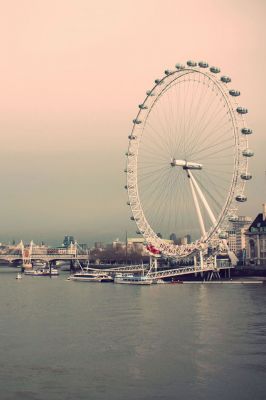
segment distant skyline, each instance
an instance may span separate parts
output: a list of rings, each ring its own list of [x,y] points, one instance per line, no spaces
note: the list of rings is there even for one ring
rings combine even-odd
[[[235,86],[241,93],[241,105],[249,109],[247,120],[254,133],[250,139],[250,145],[256,156],[249,162],[253,179],[247,186],[248,203],[240,206],[239,215],[256,216],[266,198],[265,125],[266,94],[265,90],[266,34],[265,18],[266,4],[264,0],[226,0],[222,2],[215,0],[191,1],[187,3],[174,0],[121,0],[94,2],[83,0],[11,0],[2,4],[0,19],[1,54],[0,75],[0,119],[1,141],[0,174],[1,189],[0,228],[0,241],[29,240],[60,244],[65,235],[73,235],[79,242],[110,241],[118,237],[123,240],[126,230],[129,236],[135,236],[136,227],[130,219],[125,188],[125,154],[132,122],[145,95],[146,90],[152,87],[155,78],[162,76],[165,69],[174,67],[176,63],[203,59],[220,67],[223,73],[230,75]]]

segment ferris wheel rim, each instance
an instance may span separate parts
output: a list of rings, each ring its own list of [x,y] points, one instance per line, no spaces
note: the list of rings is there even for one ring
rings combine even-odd
[[[243,195],[245,183],[244,179],[240,180],[240,175],[241,171],[247,171],[247,157],[240,162],[242,148],[248,148],[247,143],[247,137],[245,137],[244,146],[241,140],[240,133],[240,124],[237,112],[237,102],[229,98],[227,87],[227,83],[217,79],[217,73],[208,72],[194,66],[191,68],[183,68],[169,73],[161,79],[156,80],[155,84],[139,107],[139,111],[136,117],[133,121],[134,124],[130,136],[127,157],[127,188],[131,212],[141,234],[143,235],[147,242],[153,245],[166,255],[186,256],[206,246],[214,236],[221,231],[222,223],[231,211],[236,209],[236,205],[232,205],[235,196],[237,192]],[[231,115],[235,142],[235,151],[234,168],[229,192],[222,210],[217,219],[217,223],[208,231],[208,235],[197,240],[190,244],[178,246],[167,243],[154,232],[145,216],[140,199],[138,189],[138,169],[137,164],[140,139],[136,140],[137,136],[141,137],[144,131],[146,123],[152,110],[159,98],[165,94],[172,84],[183,76],[198,73],[211,81],[222,96]],[[243,115],[241,115],[241,123],[242,129],[246,126]],[[154,98],[150,107],[145,106],[153,96]],[[142,114],[144,115],[144,123],[139,119]],[[143,123],[143,128],[139,129],[139,125]],[[133,140],[136,143],[132,147]],[[238,166],[242,161],[242,167]],[[131,150],[135,150],[135,155]]]

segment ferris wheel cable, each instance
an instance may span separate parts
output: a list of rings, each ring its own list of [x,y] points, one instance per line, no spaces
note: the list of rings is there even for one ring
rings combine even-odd
[[[228,145],[230,146],[223,147],[219,146],[218,142],[217,145],[214,145],[209,148],[207,147],[203,148],[202,150],[200,149],[196,151],[194,151],[193,156],[193,158],[195,158],[200,154],[202,155],[199,157],[204,157],[204,159],[208,156],[208,158],[210,158],[214,155],[220,152],[224,152],[228,150],[230,150],[234,149],[234,145],[232,144]],[[207,154],[204,155],[204,152],[208,151],[211,147],[213,149],[210,153],[209,155]],[[229,138],[225,141],[224,139],[224,143],[228,142],[231,139]],[[218,147],[216,151],[213,151],[215,147]],[[233,154],[229,151],[228,151],[228,154]],[[232,138],[231,141],[232,143]],[[203,154],[201,154],[202,152]]]
[[[160,183],[160,188],[164,187],[163,186],[164,181],[166,180],[168,176],[168,172],[166,170],[164,174],[162,174],[162,173],[152,177],[153,176],[146,177],[146,179],[139,179],[139,185],[141,186],[143,194],[144,196],[146,193],[150,193],[153,190],[157,190],[158,192],[159,188],[155,185],[159,185]]]
[[[222,152],[224,153],[224,151],[231,149],[232,149],[232,146],[227,146],[226,148],[217,150],[218,151],[213,152],[211,156],[208,156],[208,160],[216,159],[218,158],[214,156],[217,155]],[[223,155],[218,156],[221,158],[227,158],[227,155],[221,156]],[[205,156],[205,159],[207,159],[207,156]],[[234,164],[230,164],[228,165],[232,165]],[[219,165],[219,163],[216,164]]]
[[[201,92],[199,92],[198,99],[198,101],[195,115],[194,116],[194,122],[192,125],[190,136],[193,137],[197,137],[197,133],[198,127],[201,121],[202,117],[202,110],[206,109],[205,103],[209,89],[207,85],[205,83],[203,87],[201,85]],[[196,129],[196,133],[195,131]]]
[[[157,106],[156,111],[157,111],[156,116],[157,117],[163,133],[163,139],[166,143],[168,151],[172,150],[171,149],[171,144],[169,136],[169,125],[170,125],[167,119],[168,118],[165,113],[163,107],[161,110],[159,107],[159,111],[158,113],[158,108]],[[165,106],[165,104],[162,105]]]
[[[190,84],[188,80],[188,84],[184,87],[184,93],[183,110],[183,120],[182,127],[181,127],[184,133],[186,131],[185,126],[186,128],[186,111],[187,99],[189,91],[189,88]],[[185,142],[184,140],[184,144],[185,146]]]
[[[227,192],[226,194],[223,190],[222,192],[212,187],[212,195],[211,192],[205,185],[201,187],[203,187],[204,191],[205,194],[208,199],[209,200],[213,210],[217,216],[220,214],[223,204],[227,197]],[[219,202],[217,199],[219,195]],[[216,196],[216,200],[215,198]]]
[[[220,145],[228,142],[229,140],[231,143],[231,138],[227,138],[225,139],[224,139],[219,142],[219,141],[213,144],[214,145],[208,145],[210,146],[206,145],[205,147],[198,148],[196,152],[190,153],[190,157],[193,157],[195,153],[197,155],[213,148]],[[229,133],[229,130],[228,131]],[[205,141],[204,142],[205,144]]]
[[[204,193],[208,193],[207,194],[212,192],[211,199],[212,199],[212,203],[215,203],[215,208],[217,205],[219,209],[222,206],[224,199],[227,196],[229,183],[228,181],[226,185],[217,184],[217,182],[212,180],[209,176],[205,176],[207,177],[198,177],[198,183],[204,192]]]
[[[197,126],[197,130],[196,135],[197,139],[196,143],[200,141],[204,135],[207,136],[206,131],[211,130],[216,130],[217,127],[220,127],[225,117],[224,113],[222,113],[222,115],[218,121],[216,122],[217,118],[218,115],[221,114],[221,110],[217,110],[217,108],[215,102],[210,99],[210,101],[206,108],[202,113],[200,121],[198,121]],[[216,114],[214,119],[212,112]],[[209,118],[206,117],[207,113],[209,114]],[[213,126],[215,122],[217,126]],[[214,106],[214,110],[212,109]]]
[[[221,202],[218,201],[218,199],[222,199],[224,196],[226,191],[227,194],[228,186],[228,181],[226,186],[222,186],[221,184],[217,184],[217,181],[212,180],[210,176],[208,175],[204,176],[198,177],[198,182],[203,190],[208,193],[209,191],[208,187],[211,188],[212,188],[212,192],[216,194],[216,198],[215,202],[219,207],[221,206]]]
[[[151,178],[149,177],[154,177],[155,174],[157,174],[157,175],[161,173],[162,172],[167,170],[168,172],[168,167],[164,166],[163,167],[151,170],[150,169],[148,173],[146,170],[146,172],[141,174],[140,176],[139,174],[139,179],[143,180],[146,179]]]
[[[226,129],[226,127],[231,126],[233,125],[229,122],[228,117],[226,114],[222,114],[221,118],[218,120],[217,121],[215,125],[214,124],[215,120],[216,122],[215,118],[203,127],[202,126],[201,132],[199,129],[199,136],[202,138],[205,134],[205,139],[208,135],[210,138],[219,131],[222,130]],[[207,133],[211,132],[210,133],[210,134]],[[208,127],[208,131],[207,129]]]
[[[200,143],[202,139],[202,135],[199,134],[202,132],[198,132],[196,137],[189,138],[187,141],[187,151],[190,155],[193,151],[193,149],[195,149],[198,144],[199,143]]]
[[[163,186],[159,196],[158,194],[158,201],[151,207],[154,207],[156,211],[156,218],[153,218],[152,225],[154,224],[158,226],[165,226],[165,223],[161,224],[163,220],[166,220],[168,214],[163,211],[165,208],[165,204],[169,204],[169,199],[168,201],[169,195],[169,189],[172,185],[167,182]],[[156,220],[158,220],[157,224]],[[169,181],[169,176],[168,179]]]
[[[220,184],[226,186],[226,185],[230,185],[232,176],[233,166],[231,163],[227,172],[225,173],[223,168],[219,169],[207,168],[204,169],[206,170],[202,170],[202,174],[198,175],[197,178],[201,180],[202,179],[209,179],[210,181],[209,183],[212,183],[217,186]],[[231,175],[229,175],[229,172],[231,172]]]
[[[192,116],[192,109],[191,109],[189,117],[188,115],[189,124],[186,128],[186,130],[188,133],[188,137],[187,144],[191,142],[191,140],[194,136],[195,130],[196,125],[198,131],[198,123],[199,125],[198,119],[201,112],[201,110],[204,105],[204,101],[202,101],[202,97],[199,92],[198,97],[198,101],[199,101],[197,110],[196,114],[194,110],[193,111],[194,116],[193,114]],[[192,103],[192,101],[189,102]],[[204,98],[205,100],[205,95]]]
[[[168,152],[167,151],[166,155],[164,151],[163,154],[160,152],[159,153],[159,149],[155,147],[153,151],[152,148],[148,149],[142,150],[142,152],[139,152],[140,156],[143,156],[143,159],[145,155],[146,159],[148,157],[152,159],[158,160],[162,160],[163,161],[170,158],[170,156]],[[157,154],[155,154],[155,151],[157,151]],[[145,154],[144,152],[145,150]],[[168,153],[168,157],[167,155]]]
[[[188,123],[186,127],[186,130],[189,134],[191,130],[192,120],[192,112],[196,96],[196,92],[194,96],[192,96],[192,101],[190,102],[190,106],[188,112]],[[198,88],[199,83],[198,83],[196,91]]]
[[[183,116],[183,114],[185,113],[182,113],[181,116],[181,118],[179,118],[179,122],[180,120],[179,124],[179,128],[180,130],[183,123],[184,114]],[[183,88],[182,89],[183,91]],[[180,93],[180,90],[179,91]]]
[[[165,192],[164,185],[167,179],[169,179],[169,174],[167,170],[163,173],[159,175],[161,175],[159,178],[155,177],[152,182],[151,180],[149,183],[149,185],[146,185],[146,182],[144,186],[142,181],[139,182],[141,186],[143,195],[145,195],[147,192],[149,195],[152,194],[154,194],[154,190],[158,190],[156,191],[159,192],[158,196],[160,197],[160,192],[162,195],[166,193]]]
[[[218,131],[226,129],[229,126],[227,125],[231,126],[231,125],[228,120],[226,115],[224,114],[223,113],[221,117],[217,122],[215,118],[213,118],[213,120],[209,125],[205,124],[205,126],[198,129],[197,133],[197,137],[198,141],[203,139],[205,135],[205,139],[208,137],[213,137]],[[215,121],[215,126],[214,124]]]
[[[208,196],[216,206],[216,210],[220,210],[222,205],[222,204],[217,201],[217,200],[211,193],[207,188],[208,186],[205,185],[203,186],[200,181],[198,181],[199,184],[204,187],[205,192],[206,192]]]
[[[204,127],[199,128],[198,133],[197,139],[192,144],[194,147],[195,148],[202,139],[202,137],[206,131],[208,126],[209,125],[211,120],[209,118],[209,120],[205,125]],[[217,129],[221,128],[222,125],[223,127],[223,120],[225,119],[225,115],[222,115],[222,116],[214,127],[212,128],[213,134],[215,133]],[[205,136],[205,141],[209,135],[207,133]],[[227,125],[227,122],[225,122],[225,125]],[[205,118],[204,116],[203,118]],[[210,129],[210,126],[209,127]]]
[[[226,191],[230,185],[231,183],[231,179],[229,180],[230,179],[221,178],[220,175],[216,174],[202,174],[199,178],[198,176],[198,181],[202,183],[200,184],[204,187],[207,187],[208,184],[210,187],[214,186],[214,189],[212,190],[221,190]]]
[[[159,131],[153,127],[150,123],[146,123],[150,129],[152,129],[153,132],[156,133],[157,137],[160,138],[160,142],[156,142],[158,143],[158,146],[163,147],[165,148],[168,153],[169,149],[169,146],[168,148],[167,144],[164,139],[165,135],[163,135],[164,130]]]

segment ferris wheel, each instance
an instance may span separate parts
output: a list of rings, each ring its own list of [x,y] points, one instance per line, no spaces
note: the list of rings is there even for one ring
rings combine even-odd
[[[236,221],[238,204],[247,200],[244,191],[245,183],[253,177],[248,170],[248,160],[254,153],[248,148],[248,137],[253,131],[246,125],[245,118],[248,110],[237,103],[240,92],[231,86],[231,77],[220,74],[220,69],[209,65],[204,61],[199,62],[189,61],[185,65],[177,64],[175,70],[166,70],[163,77],[155,80],[153,88],[147,92],[143,102],[139,106],[129,138],[126,167],[128,202],[132,212],[131,219],[137,223],[137,232],[143,236],[148,245],[167,256],[186,257],[195,251],[205,249],[213,243],[226,239],[230,221]]]

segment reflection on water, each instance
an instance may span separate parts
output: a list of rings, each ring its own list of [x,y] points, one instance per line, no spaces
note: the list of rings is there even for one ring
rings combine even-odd
[[[162,285],[147,287],[136,287],[123,285],[69,282],[63,274],[54,279],[25,277],[20,281],[15,281],[15,273],[4,273],[0,271],[0,378],[1,392],[6,394],[4,399],[109,399],[113,400],[122,399],[213,399],[265,399],[266,319],[264,301],[266,286],[262,285],[241,286],[237,285]]]

